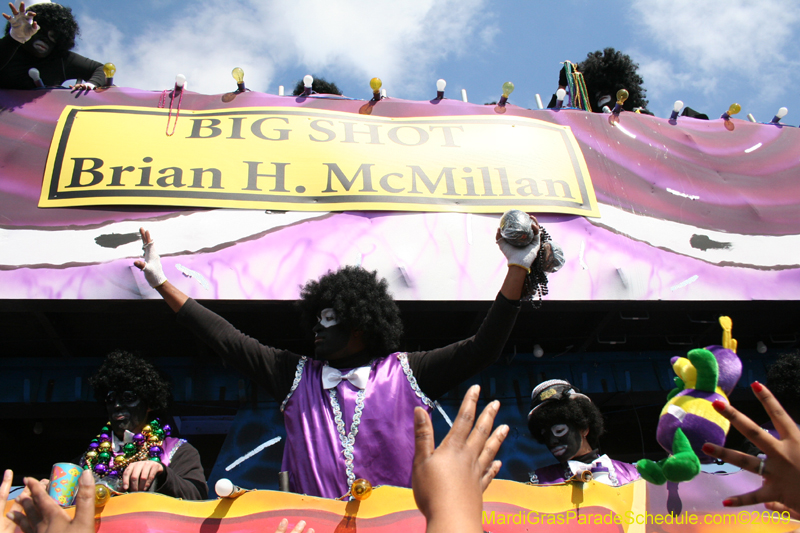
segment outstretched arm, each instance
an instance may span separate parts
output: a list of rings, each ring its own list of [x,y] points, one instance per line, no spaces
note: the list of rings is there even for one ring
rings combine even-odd
[[[149,231],[140,228],[143,243],[144,255],[143,260],[138,260],[133,263],[143,271],[148,284],[159,292],[171,309],[178,314],[178,321],[189,329],[224,360],[230,363],[240,372],[265,387],[277,401],[282,401],[289,391],[294,375],[299,356],[288,351],[276,349],[262,344],[257,340],[242,333],[224,319],[193,300],[167,280]]]
[[[495,240],[508,262],[508,270],[498,295],[475,336],[444,347],[426,352],[414,352],[408,354],[409,363],[422,391],[432,399],[436,399],[461,382],[469,378],[495,362],[499,358],[513,328],[519,309],[519,300],[522,294],[525,279],[538,253],[540,241],[538,234],[533,244],[520,248],[511,245],[502,238],[498,230]],[[538,222],[533,226],[538,229]]]

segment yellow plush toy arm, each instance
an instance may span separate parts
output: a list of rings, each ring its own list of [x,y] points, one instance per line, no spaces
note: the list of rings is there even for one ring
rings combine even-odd
[[[683,382],[686,389],[692,389],[696,387],[697,371],[688,358],[679,357],[673,365],[673,369],[676,374]]]

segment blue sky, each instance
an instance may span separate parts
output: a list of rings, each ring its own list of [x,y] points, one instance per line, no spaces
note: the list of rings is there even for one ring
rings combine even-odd
[[[751,112],[759,121],[769,121],[782,105],[790,109],[784,123],[799,124],[798,85],[800,78],[800,3],[796,0],[572,0],[552,1],[428,0],[299,0],[295,1],[249,0],[129,1],[65,0],[75,11],[84,33],[76,51],[98,60],[117,64],[116,84],[158,91],[171,86],[177,73],[186,74],[190,90],[210,94],[227,92],[236,86],[229,72],[238,65],[244,69],[248,89],[277,94],[279,84],[288,88],[309,72],[336,82],[348,97],[370,98],[369,78],[380,76],[390,97],[420,100],[433,98],[437,78],[447,79],[446,97],[460,98],[461,88],[467,89],[470,102],[481,103],[498,99],[503,81],[514,81],[516,88],[510,103],[536,109],[536,92],[546,103],[556,88],[559,63],[566,59],[579,63],[589,52],[610,46],[629,54],[639,65],[652,112],[665,118],[676,99],[715,118],[735,101],[742,105],[741,119]]]

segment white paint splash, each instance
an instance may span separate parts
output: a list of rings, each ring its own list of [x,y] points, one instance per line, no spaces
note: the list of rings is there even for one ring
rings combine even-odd
[[[231,470],[236,467],[243,462],[251,458],[263,450],[281,441],[281,437],[279,436],[265,442],[246,454],[242,456],[229,465],[225,468],[226,472]]]
[[[674,291],[684,287],[694,282],[698,279],[699,275],[695,275],[670,288],[671,291]]]

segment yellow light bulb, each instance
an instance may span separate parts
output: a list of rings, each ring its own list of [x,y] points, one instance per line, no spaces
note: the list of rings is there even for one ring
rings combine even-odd
[[[244,79],[244,72],[242,68],[238,67],[237,67],[233,69],[231,74],[237,83],[243,83]]]
[[[95,503],[96,507],[104,507],[105,505],[111,497],[111,494],[109,490],[105,485],[101,484],[96,484],[95,489]]]
[[[617,92],[616,96],[617,100],[618,103],[622,104],[627,100],[629,96],[629,92],[625,89],[621,89]]]
[[[728,110],[728,115],[734,115],[740,112],[741,111],[741,107],[738,103],[734,103],[733,105],[732,103]]]
[[[502,89],[502,93],[506,98],[514,91],[515,87],[513,83],[513,82],[508,81],[503,84]]]
[[[110,63],[106,63],[103,67],[103,71],[106,78],[113,78],[116,72],[116,68],[114,64],[109,62]]]
[[[370,497],[372,491],[372,487],[369,481],[365,479],[356,479],[351,488],[351,495],[357,500],[362,501]]]
[[[382,82],[379,78],[375,77],[370,80],[370,86],[373,91],[377,93],[380,89],[382,86]]]

